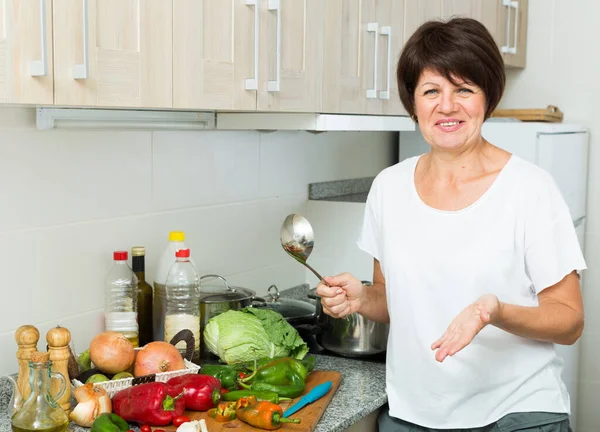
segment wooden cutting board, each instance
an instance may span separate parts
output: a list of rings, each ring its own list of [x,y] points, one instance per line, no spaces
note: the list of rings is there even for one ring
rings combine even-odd
[[[332,381],[332,387],[328,393],[320,399],[313,403],[306,406],[290,417],[292,418],[300,418],[302,423],[296,424],[283,424],[279,430],[284,431],[296,431],[311,432],[313,431],[339,386],[342,378],[340,372],[318,370],[310,373],[307,378],[304,394],[308,393],[313,387],[326,381]],[[205,419],[209,432],[233,431],[246,432],[252,431],[254,432],[262,430],[251,426],[236,419],[230,422],[224,423],[220,423],[213,419],[207,416],[207,412],[186,411],[186,415],[192,420],[196,420]],[[280,405],[284,411],[292,404],[298,401],[300,397],[289,402],[282,402]],[[153,430],[160,429],[167,431],[176,431],[173,425],[164,427],[154,427]]]
[[[562,122],[563,118],[563,113],[557,106],[550,105],[544,109],[511,109],[497,110],[492,113],[492,117],[514,118],[523,121],[559,122]]]

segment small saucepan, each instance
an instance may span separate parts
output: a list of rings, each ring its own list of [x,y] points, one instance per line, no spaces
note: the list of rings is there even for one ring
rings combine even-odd
[[[321,331],[316,334],[316,340],[320,345],[329,350],[342,356],[349,357],[361,357],[374,355],[386,351],[389,328],[389,324],[385,323],[379,323],[368,319],[357,313],[354,313],[342,318],[334,318],[324,313],[322,309],[321,300],[316,294],[316,288],[309,292],[308,297],[317,300],[316,308],[317,318],[317,325]],[[367,287],[373,284],[368,281],[362,281]]]

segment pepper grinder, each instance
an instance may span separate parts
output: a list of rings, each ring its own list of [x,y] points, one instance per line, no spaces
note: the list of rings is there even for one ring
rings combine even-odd
[[[17,386],[23,401],[27,399],[31,392],[29,381],[29,363],[32,353],[37,351],[37,344],[40,337],[38,329],[31,325],[24,325],[19,327],[15,333],[15,340],[18,346],[18,349],[16,355],[19,365],[19,371],[17,381]]]
[[[67,381],[66,391],[63,395],[57,402],[68,415],[71,410],[71,386],[69,383],[70,379],[68,371],[68,365],[70,354],[69,344],[71,340],[71,335],[69,329],[58,326],[49,330],[46,336],[46,340],[48,344],[48,350],[52,364],[52,372],[56,372],[62,374]],[[56,394],[59,390],[61,385],[60,381],[53,379],[51,385],[51,394]]]

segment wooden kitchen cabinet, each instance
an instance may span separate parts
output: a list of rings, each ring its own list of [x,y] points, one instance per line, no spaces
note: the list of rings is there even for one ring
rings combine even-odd
[[[497,0],[497,15],[498,19],[494,34],[499,44],[506,66],[518,68],[524,68],[526,64],[527,28],[528,12],[528,0]]]
[[[491,33],[499,47],[507,67],[525,68],[526,62],[526,48],[528,9],[528,0],[496,0],[492,1],[470,0],[443,0],[443,9],[442,18],[447,19],[455,15],[470,17],[482,22]]]
[[[317,0],[257,0],[259,4],[259,29],[258,48],[259,56],[258,79],[257,111],[321,112],[321,97],[323,65],[323,32],[325,24],[323,20],[325,4],[329,1]]]
[[[398,97],[395,69],[405,36],[404,24],[405,0],[334,0],[326,2],[325,21],[323,80],[323,112],[330,113],[375,114],[384,114],[407,115]]]
[[[442,18],[447,19],[455,15],[473,18],[483,23],[493,36],[501,51],[506,67],[524,68],[526,64],[526,48],[528,9],[528,0],[496,0],[492,1],[470,0],[443,0],[442,9]]]
[[[55,104],[101,107],[147,107],[157,108],[172,107],[172,64],[173,0],[53,0],[54,46]]]
[[[53,100],[53,63],[52,30],[52,0],[2,0],[0,4],[0,103],[27,104],[51,104]]]
[[[173,107],[187,109],[256,110],[257,86],[255,67],[258,60],[255,55],[255,29],[258,24],[257,0],[238,0],[234,1],[212,0],[176,0],[173,5]]]

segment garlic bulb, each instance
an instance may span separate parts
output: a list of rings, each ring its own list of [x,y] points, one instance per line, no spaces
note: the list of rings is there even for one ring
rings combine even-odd
[[[177,428],[176,432],[202,432],[201,425],[200,426],[201,421],[191,421],[182,424]]]

